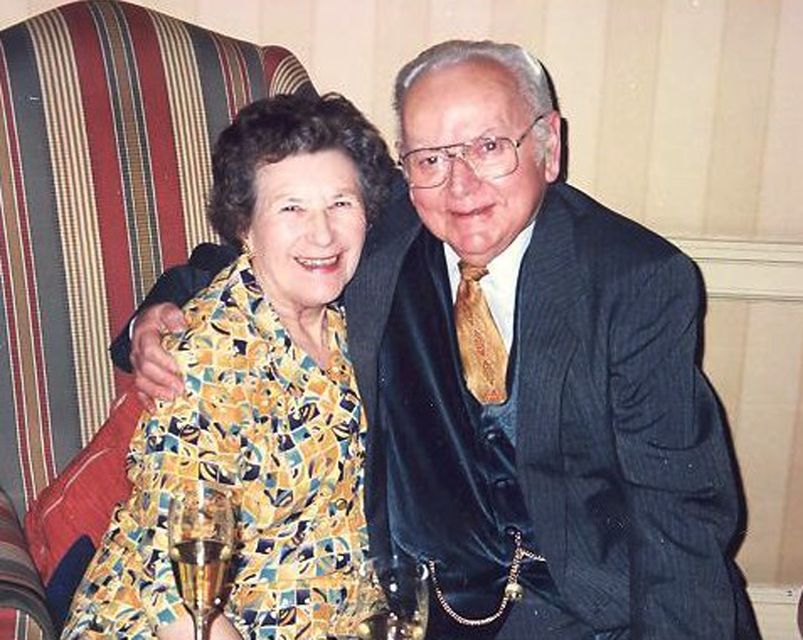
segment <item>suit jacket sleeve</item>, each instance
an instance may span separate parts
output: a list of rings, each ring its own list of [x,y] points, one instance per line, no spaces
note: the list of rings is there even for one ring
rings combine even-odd
[[[160,276],[145,298],[109,347],[111,357],[114,364],[123,371],[132,372],[132,366],[130,360],[130,335],[131,323],[137,315],[147,308],[157,303],[171,302],[178,306],[182,306],[198,292],[209,284],[218,271],[229,264],[236,256],[235,250],[231,247],[207,243],[203,243],[194,249],[188,264],[169,269]]]
[[[677,253],[646,277],[633,284],[616,311],[611,335],[611,396],[617,454],[624,478],[632,531],[630,547],[632,632],[635,638],[734,638],[736,613],[728,563],[728,549],[736,529],[739,501],[728,447],[715,396],[695,363],[701,298],[697,271],[686,257]]]

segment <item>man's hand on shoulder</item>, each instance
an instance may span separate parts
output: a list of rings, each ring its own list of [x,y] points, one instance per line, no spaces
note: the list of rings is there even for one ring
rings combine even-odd
[[[155,406],[153,400],[158,399],[172,400],[183,392],[183,382],[180,370],[170,354],[163,348],[161,340],[166,333],[176,333],[186,329],[186,324],[182,312],[176,305],[166,302],[150,306],[137,317],[132,331],[130,359],[134,370],[135,378],[134,382],[140,399],[146,407],[153,410]]]

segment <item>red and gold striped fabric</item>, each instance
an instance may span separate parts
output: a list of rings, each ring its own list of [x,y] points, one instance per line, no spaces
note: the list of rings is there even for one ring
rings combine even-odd
[[[21,528],[8,497],[0,490],[0,639],[53,637],[54,633],[49,616],[44,603],[44,593],[41,583],[27,551]]]
[[[103,0],[72,3],[49,11],[0,32],[0,448],[0,484],[20,514],[102,425],[110,404],[128,383],[111,366],[106,347],[163,269],[182,262],[195,244],[214,238],[205,218],[205,196],[210,183],[210,144],[241,106],[256,98],[283,92],[314,92],[304,68],[291,53],[279,47],[263,47],[237,41],[133,4]]]

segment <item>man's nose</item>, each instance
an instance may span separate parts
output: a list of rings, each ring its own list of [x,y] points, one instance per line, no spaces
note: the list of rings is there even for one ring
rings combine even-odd
[[[462,155],[456,154],[452,159],[447,180],[447,187],[452,195],[461,196],[468,194],[475,190],[481,181],[472,167],[469,163]]]

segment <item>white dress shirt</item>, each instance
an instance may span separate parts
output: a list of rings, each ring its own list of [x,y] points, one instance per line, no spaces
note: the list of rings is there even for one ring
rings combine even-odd
[[[510,353],[514,332],[516,292],[518,278],[521,262],[531,239],[535,222],[526,227],[503,252],[486,265],[489,273],[479,282],[495,322],[502,336],[506,349]],[[453,302],[455,301],[460,280],[460,275],[458,266],[459,258],[452,248],[445,242],[443,243]]]

